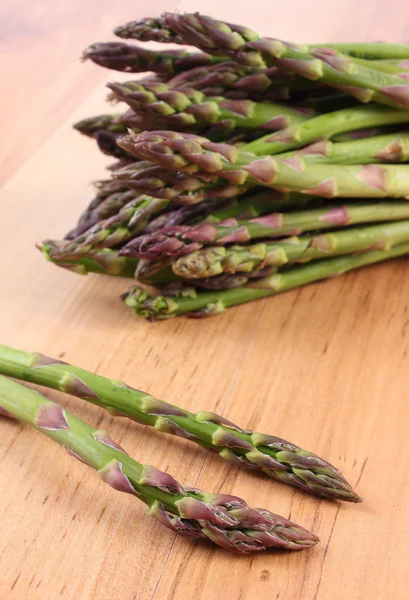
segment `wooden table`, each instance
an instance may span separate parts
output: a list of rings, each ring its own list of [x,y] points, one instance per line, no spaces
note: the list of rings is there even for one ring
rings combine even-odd
[[[104,111],[105,81],[123,77],[77,60],[83,47],[96,40],[110,40],[113,25],[146,15],[146,9],[130,1],[100,1],[3,0],[1,10],[0,64],[4,89],[0,99],[2,114],[0,234],[1,251],[0,342],[42,352],[126,382],[193,411],[204,409],[218,412],[241,425],[282,436],[318,453],[339,466],[366,501],[360,505],[339,504],[312,498],[293,489],[230,466],[192,445],[124,420],[113,420],[99,409],[56,393],[46,393],[99,428],[108,428],[116,440],[141,461],[168,471],[183,482],[210,491],[238,494],[254,505],[267,507],[316,531],[322,542],[311,551],[237,558],[207,545],[181,540],[146,515],[142,505],[102,484],[98,477],[35,431],[3,419],[0,424],[0,599],[150,600],[183,599],[402,600],[408,597],[409,489],[408,329],[409,263],[403,260],[382,265],[268,300],[256,302],[204,321],[180,319],[152,324],[137,320],[118,298],[130,282],[98,276],[79,277],[46,263],[34,246],[35,241],[63,235],[92,195],[88,182],[101,176],[107,160],[98,154],[90,141],[71,131],[71,122]],[[409,39],[406,1],[360,0],[269,2],[242,4],[230,1],[178,2],[178,10],[201,10],[286,39],[297,41]],[[174,7],[155,0],[151,13]]]

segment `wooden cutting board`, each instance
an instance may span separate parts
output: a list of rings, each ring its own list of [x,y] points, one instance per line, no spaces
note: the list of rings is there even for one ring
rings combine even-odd
[[[178,538],[147,516],[142,504],[105,486],[91,470],[69,458],[60,448],[31,429],[3,419],[0,423],[0,600],[86,600],[249,599],[352,600],[403,600],[407,598],[409,525],[408,510],[409,485],[408,444],[409,415],[408,340],[409,261],[395,261],[228,311],[223,315],[203,321],[179,319],[151,324],[136,319],[118,298],[130,281],[99,276],[80,277],[45,263],[34,242],[63,236],[93,194],[88,182],[101,177],[108,160],[97,153],[93,143],[72,131],[71,123],[86,116],[106,111],[104,81],[129,78],[77,61],[83,47],[96,40],[110,40],[114,25],[167,9],[198,10],[250,26],[264,33],[295,41],[409,40],[405,1],[349,0],[239,3],[233,2],[154,2],[148,7],[129,2],[94,1],[2,0],[0,26],[0,64],[3,88],[0,100],[2,117],[0,227],[0,342],[30,351],[36,350],[133,385],[193,411],[204,409],[218,412],[240,425],[287,438],[337,464],[366,501],[360,505],[339,504],[314,498],[280,484],[233,467],[189,443],[122,420],[114,420],[97,408],[55,392],[46,394],[99,428],[105,428],[135,458],[170,472],[183,483],[214,492],[232,493],[291,518],[318,533],[321,543],[312,550],[298,553],[274,553],[238,558],[216,548]]]

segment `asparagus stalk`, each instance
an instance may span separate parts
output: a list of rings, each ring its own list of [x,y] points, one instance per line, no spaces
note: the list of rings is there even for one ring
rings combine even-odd
[[[226,205],[225,201],[215,198],[210,198],[199,203],[178,207],[176,207],[172,210],[166,211],[155,218],[146,225],[143,231],[145,233],[151,233],[165,227],[180,225],[185,223],[200,222],[214,214],[218,214],[221,209]],[[232,205],[237,203],[233,200],[232,200]]]
[[[93,183],[96,189],[96,194],[87,207],[81,214],[75,229],[68,233],[64,238],[69,239],[74,235],[76,230],[92,219],[94,214],[98,211],[100,207],[108,197],[113,196],[117,193],[127,191],[127,188],[124,183],[118,180],[111,179],[109,180],[100,180]]]
[[[181,256],[200,249],[206,245],[223,245],[231,243],[243,243],[253,239],[284,237],[310,231],[320,231],[358,224],[398,220],[409,218],[409,202],[362,203],[340,206],[326,206],[322,208],[297,212],[281,213],[272,213],[246,221],[237,221],[234,217],[218,223],[204,223],[192,227],[185,225],[160,230],[151,234],[142,235],[129,241],[118,253],[122,256],[154,259],[166,256]]]
[[[84,119],[73,125],[76,130],[83,134],[96,140],[99,148],[103,153],[120,159],[129,157],[122,149],[115,143],[119,136],[127,133],[127,127],[121,120],[121,115],[112,115],[106,114]],[[140,133],[144,129],[140,129],[135,131]]]
[[[319,541],[316,536],[293,522],[263,509],[251,509],[241,498],[220,494],[208,494],[198,490],[184,487],[170,475],[151,466],[141,464],[132,459],[119,445],[112,440],[106,431],[99,431],[36,392],[4,377],[0,377],[0,414],[13,417],[32,426],[58,443],[70,454],[97,471],[102,479],[116,490],[134,495],[149,507],[148,513],[163,523],[166,527],[183,536],[194,539],[205,538],[226,549],[239,554],[265,550],[271,546],[291,550],[309,548]]]
[[[58,252],[58,248],[62,244],[57,242],[49,243],[45,243],[37,244],[38,249],[42,252],[44,257],[49,261],[60,267],[80,275],[86,275],[90,273],[94,273],[124,277],[135,278],[135,272],[139,261],[134,258],[120,257],[118,252],[110,249],[104,249],[71,259],[65,259],[59,260],[54,258],[54,253]]]
[[[172,75],[198,66],[211,65],[221,61],[221,59],[207,55],[203,53],[190,53],[185,50],[167,50],[164,52],[159,52],[121,42],[109,42],[105,43],[95,43],[89,46],[83,53],[83,60],[91,59],[97,65],[113,70],[137,73],[148,71],[161,74]]]
[[[225,41],[225,36],[230,43],[227,49],[229,49],[233,38],[232,31],[237,35],[233,37],[237,43],[238,35],[241,34],[243,41],[257,39],[258,35],[247,28],[225,23],[211,19],[213,26],[217,28],[218,37],[214,39],[213,45],[209,35],[210,31],[206,28],[206,24],[211,18],[200,15],[185,15],[185,20],[169,20],[172,15],[165,13],[164,17],[154,18],[146,18],[136,21],[129,22],[116,28],[114,32],[117,36],[126,39],[135,39],[141,41],[155,41],[165,43],[183,44],[187,43],[188,35],[195,36],[189,39],[189,43],[195,44],[199,43],[203,44],[207,43],[209,50],[217,50]],[[324,44],[309,44],[309,46],[315,46],[333,48],[355,57],[373,60],[385,60],[394,62],[409,58],[409,45],[383,42],[373,43],[346,43]],[[200,24],[196,23],[196,28],[188,28],[195,16]],[[176,33],[179,29],[183,32],[183,36]],[[217,32],[212,30],[213,36]]]
[[[313,100],[325,97],[335,102],[340,98],[347,99],[351,103],[351,97],[346,94],[320,83],[312,82],[287,71],[274,67],[262,70],[244,66],[232,61],[227,61],[207,67],[198,67],[178,74],[168,81],[168,85],[173,88],[193,88],[201,91],[207,96],[223,96],[227,98],[238,99],[245,98],[257,101],[291,100],[298,103],[302,101],[308,106],[307,100]],[[386,68],[395,68],[389,64]]]
[[[83,119],[73,125],[73,128],[80,132],[80,133],[89,137],[94,137],[95,133],[102,130],[111,132],[112,133],[126,133],[127,129],[121,121],[122,115],[120,114],[105,114]]]
[[[94,117],[89,117],[73,124],[74,129],[87,136],[88,137],[94,137],[94,134],[101,130],[110,131],[113,133],[126,133],[126,127],[122,124],[121,119],[122,115],[118,114],[114,115],[104,114],[106,115],[98,115]]]
[[[307,161],[299,155],[289,160],[278,160],[270,156],[258,156],[225,144],[216,144],[198,136],[165,131],[125,136],[120,140],[120,145],[132,154],[143,160],[149,160],[163,167],[187,172],[205,171],[222,177],[237,185],[257,185],[311,194],[328,198],[341,197],[379,198],[396,197],[405,198],[409,196],[409,168],[404,165],[382,165],[374,164],[353,166],[316,164]]]
[[[275,158],[282,160],[293,158],[296,154],[301,155],[307,160],[317,163],[334,164],[349,164],[351,165],[389,162],[390,163],[408,162],[409,158],[409,134],[405,133],[398,134],[382,135],[367,139],[354,140],[346,142],[341,142],[335,143],[331,141],[327,141],[317,142],[302,149],[286,153],[275,155]]]
[[[239,220],[247,220],[270,212],[272,208],[279,210],[305,207],[310,208],[322,205],[322,199],[294,194],[286,194],[265,190],[250,196],[228,200],[220,206],[210,204],[204,207],[206,201],[196,205],[183,207],[175,211],[165,213],[150,223],[145,227],[144,232],[149,233],[162,229],[186,223],[218,223],[226,219],[235,218]],[[135,275],[138,280],[151,284],[159,284],[168,283],[171,279],[173,260],[167,257],[155,260],[139,260]],[[195,212],[203,206],[203,213]],[[209,206],[209,214],[206,214]]]
[[[262,134],[262,130],[245,128],[236,128],[234,120],[226,120],[218,121],[209,125],[205,126],[201,124],[193,125],[185,125],[184,127],[180,124],[179,128],[191,133],[199,133],[214,141],[225,141],[229,143],[236,144],[240,142],[247,143],[257,138]],[[121,117],[121,121],[124,126],[132,129],[136,134],[144,131],[165,130],[170,128],[170,122],[165,118],[154,117],[145,112],[141,111],[136,112],[129,108]],[[300,111],[304,110],[303,106]]]
[[[163,18],[157,17],[159,18],[143,18],[139,20],[129,22],[123,25],[117,26],[114,30],[115,35],[124,39],[134,39],[145,42],[148,41],[153,41],[161,43],[165,43],[184,44],[185,42],[171,29],[167,25]]]
[[[137,113],[131,109],[128,109],[120,118],[121,123],[127,128],[131,128],[135,133],[137,133],[148,130],[154,131],[155,130],[167,129],[167,123],[162,119],[152,117],[141,113]]]
[[[347,108],[314,117],[299,124],[260,138],[241,148],[242,151],[250,152],[256,154],[277,154],[314,142],[333,138],[334,136],[358,130],[375,127],[409,123],[409,112],[396,110],[381,106],[372,105]]]
[[[152,216],[165,209],[170,201],[149,197],[151,196],[138,196],[123,207],[119,212],[108,219],[96,223],[92,228],[81,235],[71,240],[67,240],[65,244],[59,244],[54,241],[47,241],[44,243],[53,246],[51,253],[52,258],[58,260],[69,258],[75,258],[79,255],[86,254],[102,248],[107,248],[114,247],[123,242],[142,230],[149,221]]]
[[[185,438],[220,454],[222,458],[257,469],[276,479],[315,494],[330,498],[356,502],[360,499],[336,468],[317,456],[283,439],[242,429],[221,416],[207,412],[193,413],[167,403],[123,383],[111,380],[38,353],[28,353],[0,345],[0,373],[26,381],[43,385],[77,396],[105,408],[114,416],[127,416],[141,423],[152,426],[157,430]]]
[[[137,81],[130,81],[121,83],[109,83],[108,85],[117,100],[126,102],[131,108],[139,113],[145,112],[150,116],[158,117],[167,121],[170,126],[186,128],[187,126],[208,125],[227,120],[233,123],[235,127],[257,129],[277,130],[301,123],[306,120],[307,116],[298,110],[270,102],[254,102],[248,99],[238,100],[213,97],[209,98],[199,90],[185,87],[176,89],[162,83],[155,84],[149,83],[144,85]]]
[[[166,24],[188,43],[195,45],[215,55],[228,55],[241,64],[260,69],[276,66],[286,69],[310,80],[323,82],[357,98],[362,102],[374,101],[399,108],[409,108],[409,83],[397,75],[376,70],[370,66],[365,66],[336,48],[291,44],[271,38],[262,38],[256,33],[248,29],[219,21],[203,15],[195,14],[179,15],[181,14],[164,14]]]
[[[296,265],[262,279],[250,283],[245,286],[230,290],[214,292],[198,292],[191,288],[180,291],[176,296],[152,295],[140,287],[134,285],[123,297],[126,305],[134,311],[136,315],[151,321],[165,319],[180,315],[186,315],[199,318],[218,314],[230,307],[261,298],[267,297],[317,281],[338,275],[342,275],[352,270],[365,266],[408,254],[409,250],[409,244],[402,244],[388,250],[367,252],[356,256],[350,255],[313,261],[304,265]]]
[[[323,204],[322,199],[303,195],[282,193],[266,190],[261,190],[247,196],[237,197],[225,200],[221,199],[209,199],[196,204],[183,206],[162,214],[144,227],[143,233],[151,233],[160,229],[186,224],[194,225],[200,223],[219,223],[227,219],[234,218],[238,220],[248,220],[268,213],[272,210],[285,210],[317,207]]]
[[[288,99],[292,93],[299,92],[319,91],[331,94],[333,90],[322,85],[306,80],[291,73],[283,71],[276,67],[263,70],[256,70],[231,61],[227,61],[210,66],[198,67],[181,73],[173,77],[167,84],[173,88],[187,87],[202,91],[206,95],[226,95],[230,92],[242,92],[252,100],[254,95],[257,99],[269,99],[275,96]],[[399,69],[397,66],[386,64],[384,69]]]
[[[138,195],[135,191],[127,189],[124,184],[121,191],[112,194],[102,199],[99,203],[91,204],[81,216],[80,221],[75,228],[68,233],[65,237],[65,239],[74,239],[83,234],[101,220],[107,219],[115,215],[126,205],[131,201],[138,197]],[[121,183],[120,181],[112,180],[112,183]]]
[[[245,189],[226,182],[222,178],[205,173],[199,176],[187,173],[180,173],[160,167],[148,161],[140,161],[129,164],[124,168],[113,173],[113,177],[117,178],[124,185],[141,193],[146,193],[156,197],[174,201],[179,204],[194,204],[210,197],[228,198],[244,192]]]
[[[172,264],[173,273],[184,279],[192,279],[212,277],[222,274],[251,273],[258,270],[273,266],[278,267],[296,262],[304,262],[332,256],[379,250],[387,250],[401,244],[409,243],[409,219],[392,223],[385,223],[359,228],[347,228],[343,230],[312,236],[292,237],[276,242],[254,244],[249,246],[215,247],[208,247],[179,258]]]
[[[409,45],[396,43],[381,42],[367,43],[346,43],[326,44],[326,47],[330,48],[334,48],[355,57],[378,61],[383,60],[393,61],[395,63],[409,58]],[[402,63],[402,67],[409,66]]]
[[[354,62],[363,66],[373,68],[381,72],[393,74],[397,75],[403,79],[408,79],[409,65],[403,61],[397,60],[392,61],[388,62],[379,60],[370,60],[363,58],[354,58]],[[341,51],[342,53],[342,48],[331,48],[334,50]]]

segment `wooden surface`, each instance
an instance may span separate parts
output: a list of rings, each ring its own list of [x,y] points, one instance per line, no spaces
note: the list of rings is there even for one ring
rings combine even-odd
[[[85,44],[110,38],[113,25],[145,15],[147,9],[130,1],[3,0],[0,9],[0,65],[3,89],[0,98],[2,117],[0,227],[0,331],[2,343],[45,353],[126,382],[193,411],[203,409],[220,412],[236,423],[292,440],[337,464],[366,501],[358,506],[318,500],[283,485],[231,467],[193,445],[124,420],[114,420],[95,407],[57,393],[48,394],[99,428],[106,428],[134,457],[168,471],[185,484],[242,496],[251,504],[265,507],[292,518],[320,535],[321,544],[309,551],[237,558],[210,546],[179,539],[145,514],[144,506],[102,484],[99,478],[35,431],[3,419],[0,424],[0,599],[5,600],[103,600],[232,599],[285,600],[405,600],[408,596],[409,491],[408,442],[409,417],[408,338],[409,263],[403,259],[232,310],[216,318],[200,321],[178,319],[153,325],[135,319],[117,298],[130,282],[97,276],[79,277],[46,263],[34,246],[35,241],[63,235],[91,196],[89,181],[101,176],[107,160],[98,154],[90,141],[71,131],[71,122],[104,109],[104,82],[117,76],[76,60]],[[231,1],[181,2],[176,6],[155,0],[151,12],[158,15],[163,9],[200,10],[294,41],[373,39],[408,40],[407,2],[363,0],[259,2],[246,5]]]

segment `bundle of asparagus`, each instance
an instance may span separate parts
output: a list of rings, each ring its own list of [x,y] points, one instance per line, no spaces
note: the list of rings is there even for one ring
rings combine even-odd
[[[196,46],[199,51],[174,49],[157,52],[125,41],[93,44],[85,50],[83,57],[109,69],[135,73],[150,73],[141,79],[108,83],[111,100],[127,104],[126,112],[87,118],[74,126],[79,132],[95,139],[101,151],[118,159],[109,169],[111,178],[97,182],[97,194],[64,240],[48,240],[38,245],[49,261],[78,273],[98,272],[138,279],[122,299],[138,315],[152,320],[183,314],[198,317],[217,314],[229,307],[409,253],[409,155],[409,45],[377,43],[298,45],[260,36],[246,27],[225,23],[200,14],[165,14],[162,18],[133,21],[114,30],[119,38]]]

